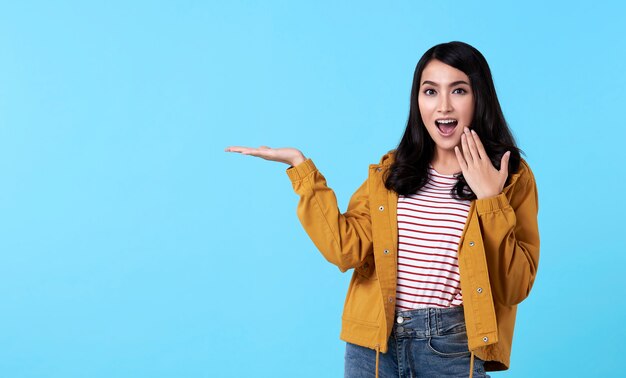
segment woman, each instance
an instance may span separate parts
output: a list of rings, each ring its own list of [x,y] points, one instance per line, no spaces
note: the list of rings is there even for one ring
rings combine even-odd
[[[485,371],[508,370],[517,304],[527,297],[534,281],[539,258],[538,209],[536,186],[531,170],[521,158],[500,107],[488,64],[479,51],[464,42],[450,42],[430,48],[419,61],[414,74],[408,123],[398,148],[384,156],[379,164],[370,166],[368,178],[352,197],[346,213],[339,213],[335,196],[314,164],[297,149],[230,147],[226,150],[289,164],[288,174],[299,197],[298,216],[305,229],[322,254],[342,271],[355,268],[344,307],[341,338],[346,341],[345,377],[383,376],[398,377],[485,376]]]

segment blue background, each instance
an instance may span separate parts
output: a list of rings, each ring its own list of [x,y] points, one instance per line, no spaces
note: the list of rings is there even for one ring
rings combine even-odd
[[[341,312],[349,277],[324,261],[301,228],[295,214],[296,200],[282,164],[222,152],[228,145],[296,146],[312,157],[338,195],[340,208],[345,209],[350,195],[366,177],[368,165],[396,146],[406,123],[413,70],[419,57],[432,45],[452,40],[466,41],[481,50],[490,63],[505,115],[537,178],[540,195],[541,263],[533,293],[519,308],[510,370],[495,377],[615,376],[622,368],[625,311],[624,168],[625,8],[621,3],[583,1],[549,2],[361,1],[242,1],[1,2],[0,9],[0,377],[341,377],[344,345],[338,338]]]

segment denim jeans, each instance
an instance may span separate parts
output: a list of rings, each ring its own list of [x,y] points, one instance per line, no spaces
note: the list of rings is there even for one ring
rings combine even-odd
[[[389,341],[389,348],[387,353],[379,355],[379,378],[392,378],[468,377],[470,369],[470,354],[468,350],[463,308],[460,306],[448,308],[430,308],[397,312],[392,332]],[[375,366],[376,352],[371,349],[347,343],[345,358],[345,378],[369,378],[375,376]],[[473,378],[489,377],[485,373],[483,361],[475,357]]]

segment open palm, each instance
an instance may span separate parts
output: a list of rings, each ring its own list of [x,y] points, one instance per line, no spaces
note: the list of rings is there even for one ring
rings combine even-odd
[[[294,148],[271,148],[267,146],[262,146],[257,148],[238,146],[232,146],[225,149],[226,152],[232,152],[259,157],[267,160],[285,163],[292,166],[296,166],[306,160],[302,152]]]

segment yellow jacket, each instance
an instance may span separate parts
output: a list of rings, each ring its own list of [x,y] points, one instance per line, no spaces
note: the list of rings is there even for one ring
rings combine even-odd
[[[368,178],[354,194],[345,213],[339,212],[335,195],[310,159],[286,170],[295,191],[300,197],[297,212],[302,225],[314,243],[328,261],[336,265],[342,272],[354,268],[344,307],[341,336],[342,340],[386,353],[394,319],[396,287],[398,234],[397,227],[397,193],[387,190],[384,185],[385,174],[393,160],[393,152],[383,157],[379,164],[370,165]],[[484,361],[486,371],[508,370],[517,304],[528,296],[536,276],[539,254],[539,237],[537,220],[538,202],[534,177],[526,162],[522,160],[519,171],[509,176],[509,183],[500,194],[494,197],[472,201],[464,231],[459,244],[458,259],[469,350]]]

